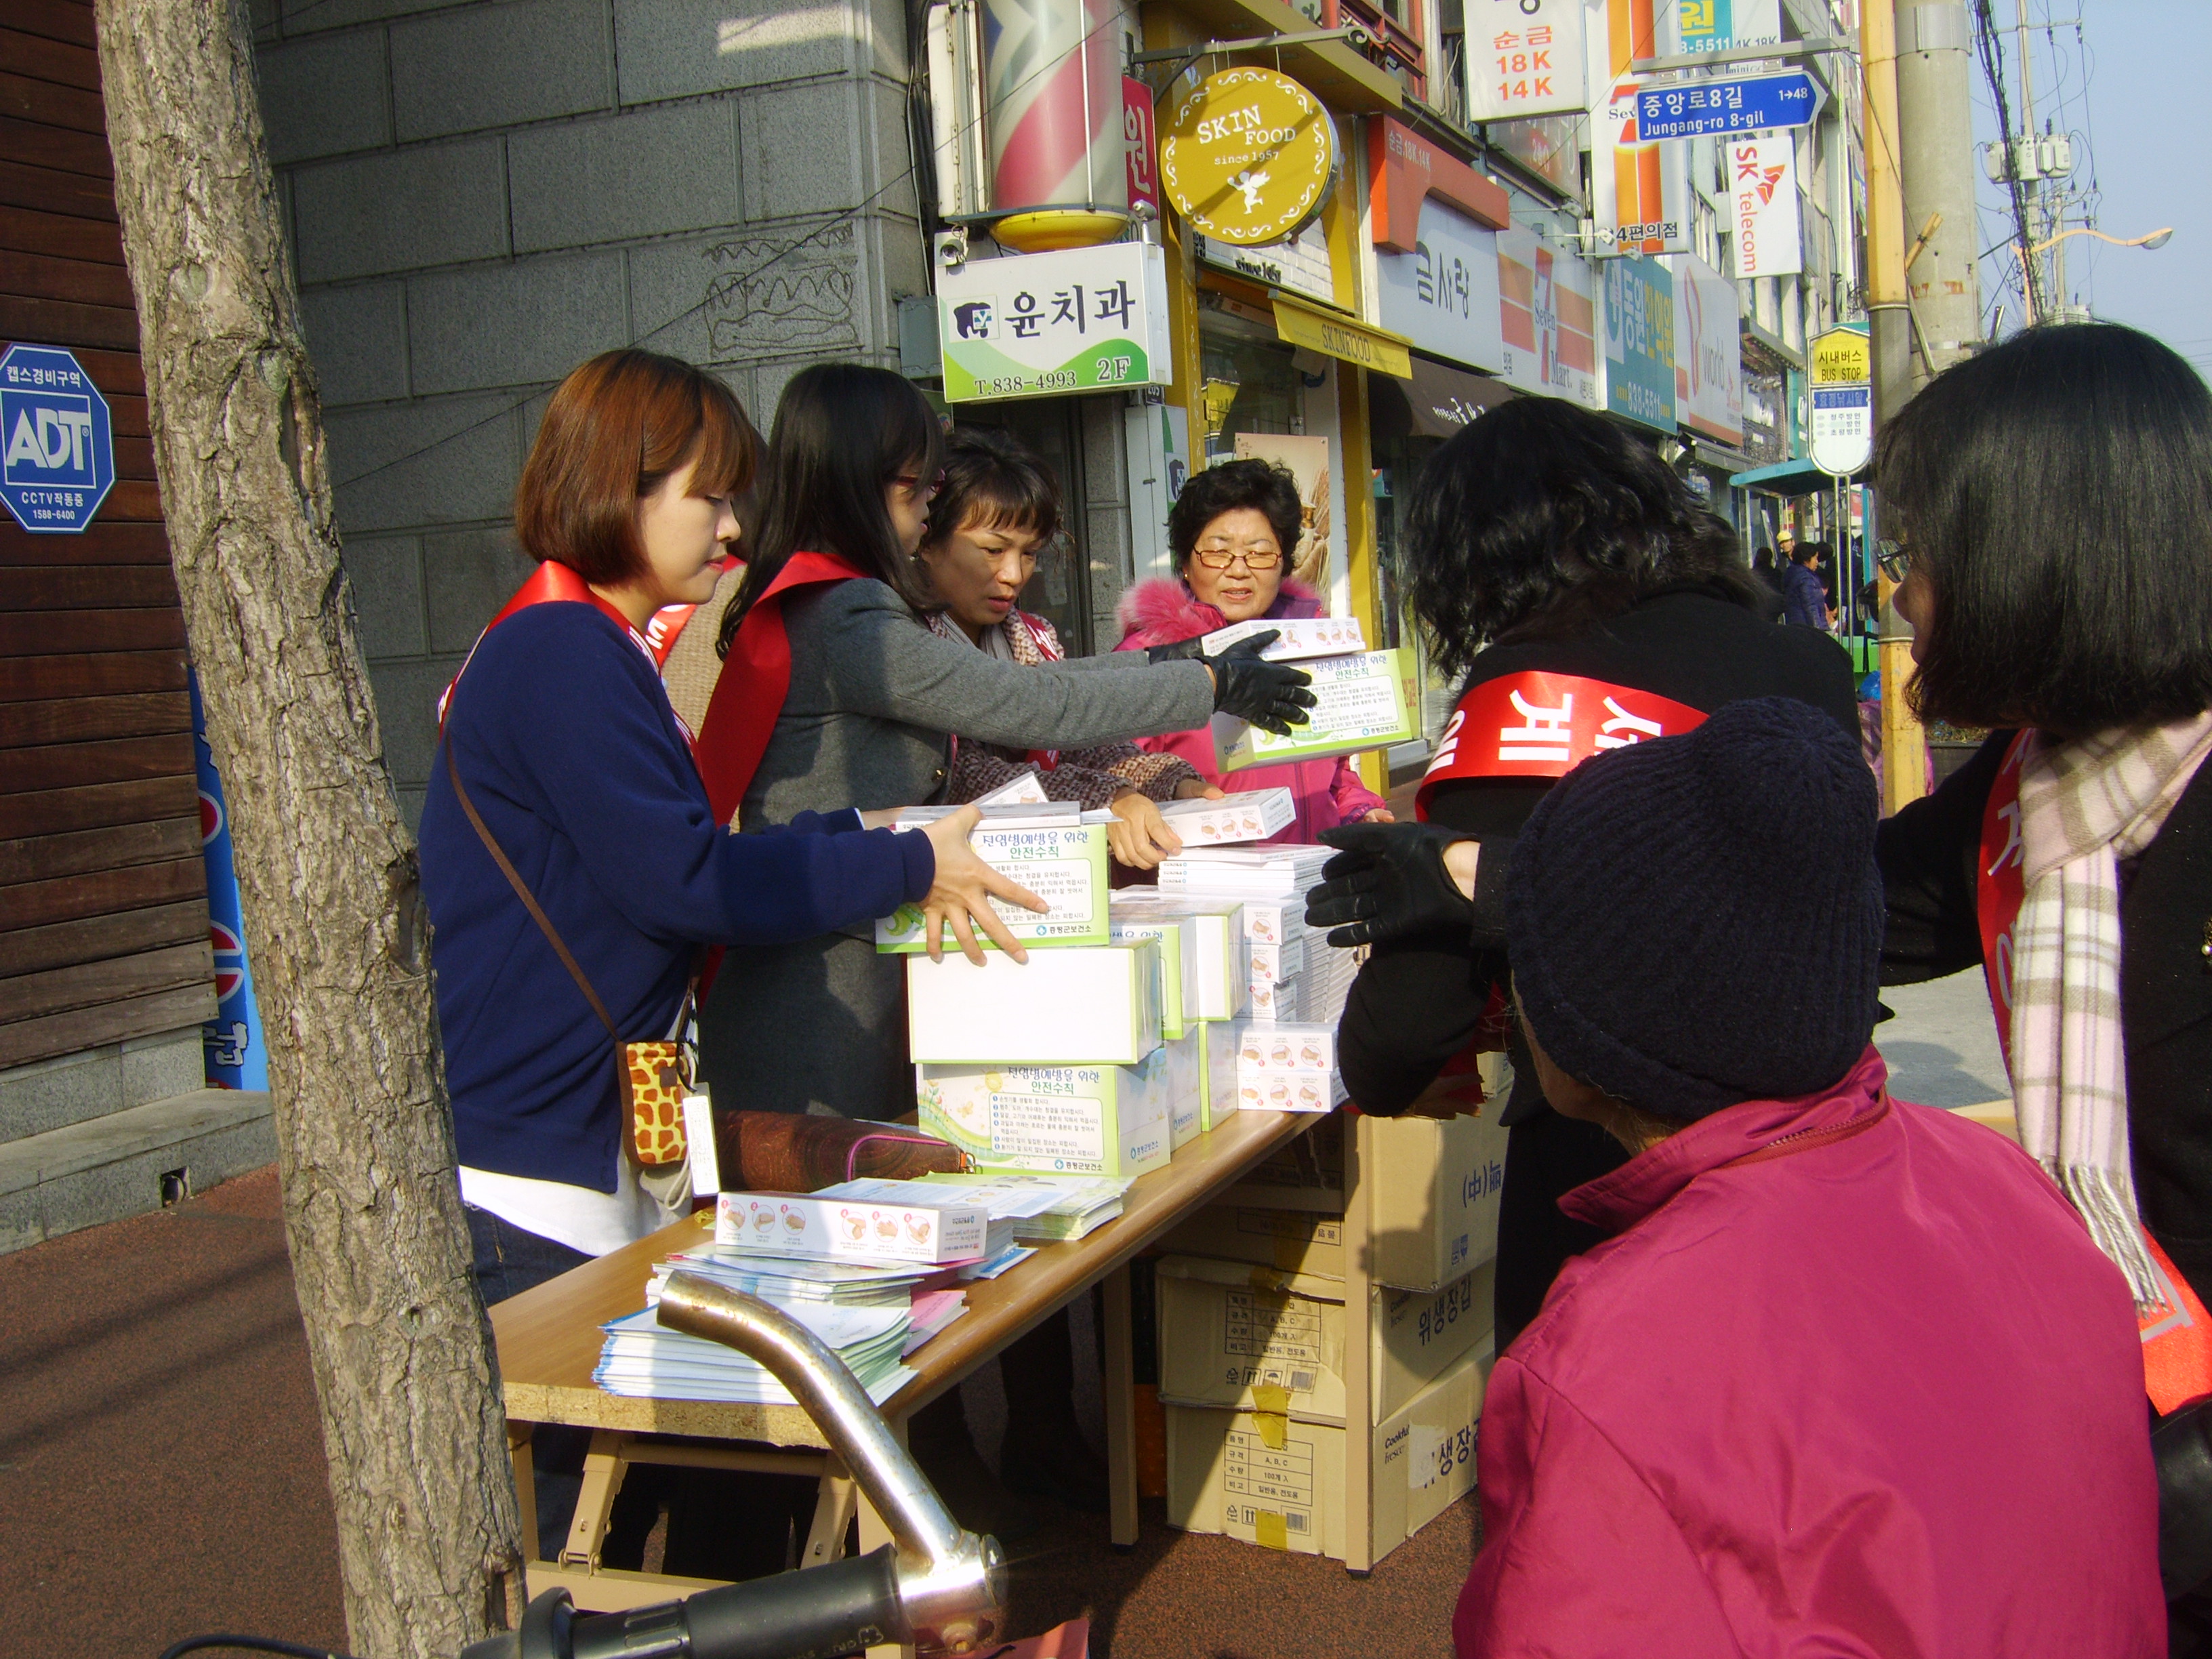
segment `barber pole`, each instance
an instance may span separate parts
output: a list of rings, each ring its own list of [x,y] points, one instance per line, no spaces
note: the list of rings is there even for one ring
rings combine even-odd
[[[983,64],[990,205],[998,218],[992,233],[1000,244],[1024,253],[1093,246],[1121,238],[1129,216],[1130,177],[1121,64],[1126,23],[1115,0],[983,0]]]

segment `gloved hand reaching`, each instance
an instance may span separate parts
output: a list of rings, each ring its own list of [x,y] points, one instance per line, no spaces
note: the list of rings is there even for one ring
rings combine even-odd
[[[1270,630],[1239,641],[1216,657],[1196,657],[1214,676],[1216,711],[1235,716],[1279,736],[1289,736],[1291,726],[1309,723],[1307,711],[1317,702],[1310,690],[1311,675],[1290,665],[1263,661],[1261,653],[1279,638],[1279,630]]]
[[[1330,929],[1328,945],[1343,948],[1434,930],[1469,931],[1475,919],[1470,858],[1480,844],[1466,834],[1432,824],[1363,823],[1322,831],[1320,840],[1341,850],[1322,868],[1323,881],[1309,893],[1306,921],[1312,927]],[[1446,852],[1458,843],[1466,846],[1455,861],[1468,864],[1466,888],[1446,865]]]

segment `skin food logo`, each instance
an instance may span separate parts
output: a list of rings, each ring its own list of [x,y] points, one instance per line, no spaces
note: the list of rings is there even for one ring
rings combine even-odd
[[[1160,143],[1159,173],[1170,201],[1196,230],[1223,242],[1248,248],[1278,242],[1293,234],[1321,210],[1339,166],[1334,129],[1326,112],[1302,85],[1273,70],[1240,68],[1210,76],[1178,107]]]

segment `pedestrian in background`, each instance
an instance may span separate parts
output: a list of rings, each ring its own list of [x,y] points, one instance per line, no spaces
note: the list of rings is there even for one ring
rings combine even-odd
[[[1826,588],[1818,574],[1830,551],[1823,542],[1812,541],[1796,544],[1790,553],[1791,564],[1784,574],[1783,621],[1791,625],[1832,630],[1836,615],[1829,604]]]
[[[1752,572],[1766,592],[1766,597],[1760,608],[1765,620],[1779,622],[1784,613],[1785,596],[1784,572],[1772,549],[1763,545],[1756,550],[1752,562]]]

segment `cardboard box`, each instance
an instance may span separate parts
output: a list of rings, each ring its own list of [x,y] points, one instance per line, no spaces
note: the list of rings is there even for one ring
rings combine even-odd
[[[1130,1177],[1163,1165],[1169,1160],[1172,1073],[1170,1049],[1162,1045],[1135,1066],[917,1066],[918,1127],[960,1146],[982,1169]]]
[[[929,1264],[969,1261],[984,1254],[988,1212],[982,1205],[958,1201],[931,1206],[884,1204],[780,1194],[725,1193],[717,1199],[715,1242],[762,1253],[817,1259],[910,1261]]]
[[[967,1065],[1136,1065],[1159,1045],[1159,945],[1149,940],[1134,944],[1033,951],[1025,964],[994,951],[980,967],[956,951],[934,963],[923,955],[907,959],[910,1056],[916,1063]]]
[[[1184,1530],[1221,1534],[1267,1547],[1345,1559],[1347,1530],[1343,1490],[1348,1430],[1274,1414],[1202,1407],[1170,1406],[1166,1407],[1167,1523]],[[1379,1423],[1361,1449],[1370,1460],[1370,1561],[1376,1564],[1473,1488],[1481,1403],[1493,1358],[1486,1338],[1401,1409]]]
[[[1506,1135],[1485,1112],[1439,1119],[1413,1115],[1367,1119],[1370,1153],[1365,1176],[1370,1209],[1370,1277],[1378,1284],[1415,1291],[1438,1291],[1495,1257]],[[1266,1164],[1166,1237],[1164,1248],[1183,1254],[1215,1256],[1338,1279],[1344,1277],[1342,1163],[1334,1163],[1336,1189],[1267,1182]],[[1333,1122],[1323,1122],[1313,1132],[1316,1136],[1337,1133]]]
[[[1235,1019],[1245,1011],[1249,1000],[1249,945],[1244,936],[1241,902],[1234,899],[1167,895],[1155,888],[1133,888],[1114,894],[1109,901],[1109,928],[1125,922],[1133,939],[1163,923],[1175,923],[1181,955],[1179,972],[1184,1021]]]
[[[1285,830],[1295,820],[1295,810],[1288,787],[1275,787],[1234,793],[1221,800],[1195,799],[1160,803],[1162,818],[1187,847],[1220,845],[1262,841]]]
[[[1224,774],[1253,766],[1346,755],[1411,740],[1419,735],[1413,720],[1419,704],[1412,687],[1412,653],[1403,648],[1310,659],[1300,664],[1312,677],[1311,690],[1317,700],[1307,723],[1284,738],[1225,715],[1215,715],[1212,728],[1218,768]]]
[[[1171,1404],[1283,1411],[1303,1420],[1344,1423],[1346,1400],[1346,1363],[1360,1337],[1347,1334],[1343,1281],[1207,1259],[1168,1255],[1156,1263],[1161,1400]],[[1492,1331],[1494,1261],[1435,1292],[1374,1291],[1364,1338],[1369,1356],[1371,1413],[1379,1419],[1393,1414]]]
[[[1364,652],[1367,646],[1358,618],[1317,617],[1308,618],[1255,618],[1227,625],[1204,636],[1200,645],[1208,656],[1216,656],[1239,641],[1264,631],[1275,631],[1280,636],[1261,652],[1264,660],[1294,660]]]
[[[987,822],[972,831],[971,846],[986,862],[1048,902],[1051,909],[1042,915],[993,897],[991,903],[1016,939],[1026,947],[1096,945],[1108,942],[1108,848],[1104,827],[1080,823],[997,825]],[[890,916],[876,921],[876,949],[887,954],[925,951],[927,943],[921,907],[904,903]],[[988,948],[997,949],[979,927],[975,935]]]

